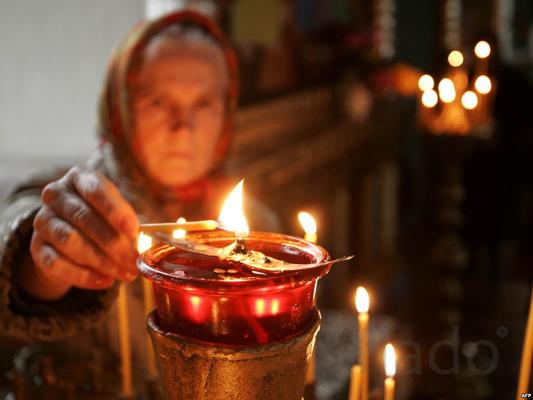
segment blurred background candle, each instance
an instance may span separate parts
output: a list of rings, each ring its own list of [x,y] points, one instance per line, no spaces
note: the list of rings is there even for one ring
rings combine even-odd
[[[316,222],[313,216],[309,213],[301,210],[298,214],[298,219],[304,231],[304,238],[309,241],[313,243],[317,243],[317,227]],[[317,352],[313,351],[306,374],[306,387],[304,393],[304,400],[311,400],[315,398],[316,372],[316,353]]]
[[[359,351],[359,363],[361,367],[361,400],[368,400],[369,384],[369,350],[368,346],[369,306],[370,302],[368,293],[364,287],[357,287],[355,298],[355,303],[358,314]]]
[[[157,370],[154,352],[150,337],[146,331],[145,335],[146,337],[147,359],[147,379],[154,379],[157,375]],[[143,291],[144,309],[146,317],[154,308],[154,297],[152,285],[146,278],[142,278]],[[152,247],[153,242],[151,237],[141,232],[138,239],[137,247],[139,254],[143,253]]]
[[[385,394],[384,396],[384,400],[394,400],[395,383],[396,363],[396,356],[394,348],[392,344],[388,343],[385,348],[384,356],[385,364],[385,371],[386,377],[384,385],[384,390]]]
[[[349,396],[349,400],[359,400],[361,393],[361,366],[357,364],[357,365],[352,366],[351,370],[350,383]]]
[[[529,383],[531,371],[531,364],[533,356],[533,292],[532,290],[530,303],[528,320],[525,334],[519,375],[517,395],[516,398],[521,398],[522,394],[531,392],[529,389]]]

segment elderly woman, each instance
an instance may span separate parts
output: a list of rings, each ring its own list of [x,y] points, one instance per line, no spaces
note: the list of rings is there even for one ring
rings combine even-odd
[[[92,360],[97,349],[116,346],[116,331],[112,323],[115,318],[110,310],[116,296],[115,283],[119,280],[131,282],[137,278],[135,243],[140,222],[174,221],[179,217],[190,219],[215,218],[223,197],[231,186],[222,173],[222,164],[228,148],[237,96],[236,62],[232,51],[220,30],[207,19],[191,12],[181,12],[168,15],[156,21],[140,24],[133,29],[113,55],[101,99],[100,132],[102,143],[97,155],[84,166],[74,167],[63,175],[53,174],[37,178],[20,186],[0,208],[0,330],[5,337],[2,342],[36,343],[53,342],[43,348],[52,359],[77,360]],[[132,287],[133,332],[142,333],[144,321],[139,285],[137,280]],[[264,209],[247,213],[251,216],[262,216],[263,220],[250,222],[257,229],[272,229],[276,222],[271,213]],[[141,334],[133,338],[135,350],[144,349]],[[252,201],[249,208],[262,208]]]

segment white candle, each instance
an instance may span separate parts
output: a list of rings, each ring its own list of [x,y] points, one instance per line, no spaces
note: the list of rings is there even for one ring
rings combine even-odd
[[[395,351],[393,346],[390,343],[386,345],[384,357],[385,359],[385,369],[386,377],[384,385],[384,390],[385,394],[384,396],[384,400],[394,400],[395,383],[396,363],[396,356]]]
[[[368,400],[369,392],[369,357],[368,336],[369,316],[368,312],[369,308],[370,300],[366,289],[362,287],[358,287],[356,291],[355,301],[358,314],[359,351],[359,363],[361,366],[361,400]]]

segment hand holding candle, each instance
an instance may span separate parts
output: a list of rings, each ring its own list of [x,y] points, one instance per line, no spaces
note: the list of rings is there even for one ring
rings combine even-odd
[[[386,376],[384,388],[384,400],[394,400],[395,383],[396,365],[396,356],[394,348],[392,344],[388,343],[385,348],[384,358],[385,360],[385,372]]]
[[[359,363],[361,366],[361,400],[368,400],[369,386],[369,358],[368,335],[369,317],[368,313],[369,309],[370,301],[368,293],[364,287],[358,287],[356,291],[355,300],[356,308],[358,312],[359,342]]]

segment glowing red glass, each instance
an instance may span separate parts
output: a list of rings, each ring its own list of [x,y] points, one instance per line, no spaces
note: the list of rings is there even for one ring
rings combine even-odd
[[[260,344],[287,338],[298,333],[308,325],[315,314],[313,312],[317,280],[329,271],[330,265],[312,269],[274,274],[264,274],[253,272],[243,264],[219,260],[219,258],[190,253],[164,244],[157,244],[139,257],[138,266],[141,271],[153,284],[159,322],[164,330],[206,341],[228,344]],[[292,263],[312,263],[326,261],[329,255],[323,248],[300,238],[271,233],[252,232],[245,240],[247,248],[260,251],[270,256]],[[231,244],[236,238],[226,232],[217,231],[191,235],[191,239],[214,246],[221,247]]]

